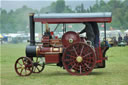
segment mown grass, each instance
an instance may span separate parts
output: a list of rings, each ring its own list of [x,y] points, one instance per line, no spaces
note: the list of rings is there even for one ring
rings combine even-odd
[[[0,59],[1,65],[1,77],[0,75],[1,81],[1,85],[128,85],[128,46],[126,47],[114,47],[110,48],[108,52],[107,51],[107,56],[109,56],[109,58],[107,62],[106,63],[106,68],[102,69],[94,69],[90,75],[84,76],[73,76],[61,68],[56,66],[46,66],[43,72],[39,74],[33,74],[27,77],[21,77],[16,74],[14,68],[14,64],[17,58],[18,58],[21,56],[25,56],[25,48],[26,44],[5,44],[1,46],[0,45],[1,51],[1,57],[0,55],[1,61]]]

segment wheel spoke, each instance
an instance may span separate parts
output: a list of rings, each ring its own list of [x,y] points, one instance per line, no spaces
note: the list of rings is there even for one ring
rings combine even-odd
[[[84,65],[88,68],[92,68],[90,67],[89,67],[85,62]]]
[[[23,65],[18,62],[18,63],[21,67]]]
[[[40,65],[42,64],[39,64],[37,65],[43,68],[43,65],[45,64]]]
[[[32,67],[32,64],[28,64],[30,65],[26,65],[26,67]]]
[[[74,45],[73,48],[76,55],[77,57],[78,55],[75,48],[74,49]]]
[[[83,51],[84,46],[83,45],[81,50],[80,57]]]
[[[36,62],[38,62],[38,56],[36,59]]]
[[[22,58],[22,61],[25,66],[24,58]]]
[[[73,62],[70,62],[67,64],[68,66],[73,64]]]
[[[72,61],[72,59],[65,59],[64,62]]]
[[[77,64],[74,64],[71,69],[73,69],[76,65]]]
[[[17,67],[17,69],[21,69],[23,67]]]
[[[36,72],[36,68],[35,66],[33,71]]]
[[[82,57],[90,56],[89,55],[93,53],[91,52],[86,54]]]
[[[76,57],[69,54],[65,55],[68,56],[70,56],[70,58],[74,58]]]
[[[40,70],[37,66],[37,69],[40,73]]]
[[[80,67],[80,75],[82,71],[81,70],[81,64]]]
[[[27,75],[27,70],[25,68],[25,75]]]
[[[91,60],[93,58],[89,56],[90,57],[85,57],[85,60]]]
[[[23,70],[24,69],[21,69],[20,74],[22,74]]]

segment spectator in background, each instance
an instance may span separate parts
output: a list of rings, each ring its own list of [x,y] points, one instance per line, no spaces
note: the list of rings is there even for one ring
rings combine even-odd
[[[128,44],[128,35],[127,33],[124,37],[124,41]]]
[[[118,42],[117,41],[115,35],[114,37],[112,37],[113,42],[114,40],[114,46],[116,46]]]
[[[107,40],[106,41],[104,37],[103,40],[101,43],[101,47],[108,46],[106,47],[111,47],[111,46]]]
[[[119,44],[122,40],[122,37],[119,33],[118,42]]]

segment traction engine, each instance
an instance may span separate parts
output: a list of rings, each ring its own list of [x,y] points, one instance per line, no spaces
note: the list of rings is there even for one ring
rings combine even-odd
[[[105,60],[107,59],[105,56],[105,54],[109,47],[106,45],[102,47],[98,46],[100,47],[94,48],[91,43],[91,42],[84,38],[79,36],[76,32],[72,31],[65,32],[62,37],[63,38],[52,38],[52,39],[47,35],[43,35],[41,42],[36,42],[35,39],[35,22],[39,22],[44,23],[48,22],[49,23],[79,23],[91,21],[94,22],[111,22],[111,13],[96,13],[92,14],[88,13],[83,13],[85,14],[73,14],[70,16],[71,14],[57,14],[53,16],[53,14],[49,14],[39,15],[30,14],[29,18],[30,20],[30,43],[27,47],[26,45],[26,57],[21,57],[16,60],[15,65],[15,69],[16,73],[20,76],[27,76],[33,73],[38,73],[42,72],[47,64],[55,64],[58,66],[62,67],[68,72],[73,75],[86,75],[90,73],[95,68],[104,68],[105,66]],[[106,32],[106,24],[104,24],[105,26],[105,34]],[[105,36],[106,38],[106,33]]]

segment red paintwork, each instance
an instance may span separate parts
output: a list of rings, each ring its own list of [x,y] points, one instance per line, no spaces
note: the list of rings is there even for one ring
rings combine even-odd
[[[46,55],[45,56],[45,62],[48,63],[58,63],[59,61],[59,54],[48,54]]]
[[[110,22],[112,21],[112,18],[110,17],[104,17],[102,18],[58,18],[60,19],[56,18],[51,18],[47,19],[43,18],[45,19],[39,18],[34,18],[34,21],[37,22],[48,23],[52,24],[63,23],[76,23],[89,22],[95,22],[99,23]]]
[[[78,34],[76,32],[70,31],[68,32],[66,32],[62,37],[62,43],[64,47],[67,47],[72,44],[78,42],[80,42],[80,38]],[[73,41],[73,43],[69,43],[69,39],[72,39]]]
[[[43,36],[42,38],[42,42],[45,43],[49,43],[49,36]]]
[[[58,39],[58,36],[55,36],[55,39]]]
[[[46,52],[50,52],[50,48],[52,47],[42,47],[38,50],[40,50],[40,54],[44,54]]]
[[[38,51],[38,55],[42,55],[40,56],[44,55],[45,57],[46,64],[47,63],[58,63],[59,61],[59,59],[60,47],[44,47],[40,46],[38,50],[36,51]],[[54,49],[58,49],[59,50],[54,50]]]
[[[55,35],[54,34],[53,30],[51,33],[50,31],[51,35]]]
[[[57,39],[59,38],[55,39],[57,38],[53,39],[50,39],[50,44],[55,44],[60,43],[61,44],[62,43],[61,39]],[[55,37],[56,37],[56,36],[55,35]]]
[[[85,39],[84,41],[84,38],[80,38],[78,34],[74,32],[68,31],[70,32],[66,32],[62,37],[62,42],[63,46],[66,48],[71,45],[78,42],[84,42],[87,40]],[[102,63],[104,59],[102,53],[103,55],[103,53],[100,47],[96,48],[95,47],[95,52],[97,59],[96,58],[96,63],[101,64],[102,64]],[[59,51],[54,51],[54,49],[53,51],[54,47],[44,47],[40,46],[40,48],[38,52],[38,55],[42,55],[48,52],[53,52],[51,53],[58,52],[60,51],[60,49],[58,46]],[[48,63],[54,63],[52,62],[56,63],[60,61],[58,61],[59,57],[60,56],[56,55],[52,54],[52,55],[50,53],[50,56],[49,54],[47,58],[46,58]],[[46,36],[46,39],[44,43],[49,42],[50,44],[59,43],[61,42],[61,40],[59,39],[48,39],[48,41]],[[69,39],[73,39],[73,43],[69,43]],[[51,56],[53,55],[53,56],[54,57],[49,57]]]
[[[95,48],[95,52],[97,60],[96,59],[97,66],[102,67],[103,67],[103,61],[108,59],[104,57],[103,58],[103,53],[104,51],[100,48],[102,47],[97,47],[99,48]]]

